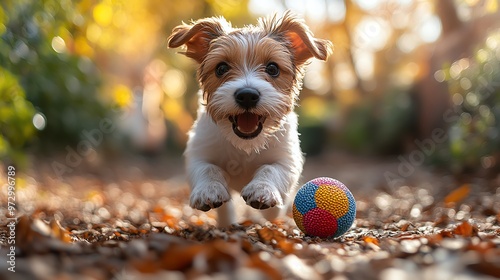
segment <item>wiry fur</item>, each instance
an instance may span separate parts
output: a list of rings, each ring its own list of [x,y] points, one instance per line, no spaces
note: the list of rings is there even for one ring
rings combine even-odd
[[[184,54],[199,62],[198,75],[201,87],[200,101],[203,105],[199,107],[197,119],[190,133],[185,153],[187,171],[192,190],[189,204],[194,208],[206,211],[224,204],[219,212],[219,225],[226,226],[237,221],[232,212],[230,189],[239,191],[248,204],[259,209],[274,207],[266,211],[268,220],[274,217],[280,212],[275,206],[284,206],[291,190],[297,185],[303,166],[303,156],[300,148],[297,130],[297,116],[293,111],[300,92],[305,64],[311,57],[326,60],[332,49],[330,41],[315,39],[305,24],[287,11],[280,19],[276,16],[265,19],[260,19],[258,25],[235,29],[225,19],[218,17],[202,19],[194,22],[190,25],[183,24],[175,28],[169,39],[169,47],[187,46],[187,50]],[[235,134],[230,118],[246,112],[253,113],[263,118],[262,131],[252,139],[242,138]],[[235,99],[235,92],[243,87],[258,90],[260,98],[256,106],[248,109],[238,105]],[[276,63],[279,68],[279,76],[273,77],[266,72],[266,66],[270,63]],[[219,77],[215,74],[217,66],[222,62],[227,63],[230,71]]]

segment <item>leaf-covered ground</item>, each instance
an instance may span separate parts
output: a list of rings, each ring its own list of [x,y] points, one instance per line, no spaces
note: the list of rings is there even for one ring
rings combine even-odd
[[[305,236],[298,230],[291,216],[278,221],[256,224],[244,219],[240,225],[225,229],[216,228],[216,211],[202,212],[187,207],[189,191],[179,162],[134,160],[87,164],[63,179],[54,179],[49,165],[39,164],[17,174],[16,194],[17,210],[15,272],[9,271],[7,262],[9,229],[6,220],[1,218],[0,235],[0,279],[274,279],[500,279],[500,177],[486,179],[474,177],[456,179],[450,176],[436,175],[421,168],[405,178],[402,185],[394,186],[385,181],[384,171],[397,171],[399,162],[329,155],[307,161],[303,182],[318,176],[335,177],[347,184],[357,200],[357,218],[351,230],[338,239],[322,239]],[[7,217],[7,192],[5,186],[0,193],[0,217]],[[237,195],[242,204],[237,210],[243,215],[249,209]],[[1,174],[0,181],[4,184],[6,174]]]

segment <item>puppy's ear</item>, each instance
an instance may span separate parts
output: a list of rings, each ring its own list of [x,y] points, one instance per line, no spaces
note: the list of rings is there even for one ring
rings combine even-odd
[[[304,22],[304,21],[296,17],[290,11],[286,11],[282,18],[278,18],[275,16],[267,19],[261,20],[260,24],[262,25],[265,31],[272,35],[277,35],[279,39],[280,37],[287,41],[294,57],[296,65],[300,65],[308,61],[309,59],[314,57],[321,60],[326,60],[333,50],[333,44],[327,40],[314,38],[312,33]]]
[[[231,29],[231,25],[223,18],[212,17],[214,18],[207,18],[199,20],[190,25],[184,24],[175,27],[168,39],[168,48],[175,48],[186,44],[187,51],[182,53],[200,63],[203,61],[208,51],[211,41],[227,33]]]

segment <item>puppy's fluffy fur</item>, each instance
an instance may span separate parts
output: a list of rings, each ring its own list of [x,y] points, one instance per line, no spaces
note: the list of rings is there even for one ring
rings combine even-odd
[[[197,119],[190,133],[185,153],[187,172],[191,187],[190,206],[205,211],[220,207],[218,222],[219,226],[227,226],[236,222],[229,189],[238,190],[248,205],[258,209],[266,209],[264,215],[267,219],[274,219],[287,202],[289,194],[297,185],[303,166],[303,156],[300,149],[297,128],[297,117],[293,110],[297,102],[306,64],[312,57],[325,61],[333,49],[330,41],[314,38],[304,22],[287,11],[282,17],[261,18],[256,26],[249,26],[238,29],[233,27],[222,17],[207,18],[175,27],[167,43],[172,48],[186,45],[185,55],[195,60],[199,65],[197,73],[201,88],[200,100],[202,104],[199,108]]]

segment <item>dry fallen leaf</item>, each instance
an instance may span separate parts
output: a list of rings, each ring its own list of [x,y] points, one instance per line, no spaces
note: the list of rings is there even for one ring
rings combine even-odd
[[[486,254],[491,250],[496,248],[496,245],[491,241],[482,241],[478,243],[472,243],[468,245],[467,250],[470,250],[475,251],[479,253],[484,256]]]
[[[255,253],[251,254],[247,262],[246,266],[250,268],[254,268],[260,271],[264,272],[268,279],[276,280],[283,279],[282,275],[278,268],[271,265],[271,261],[273,260],[273,256],[270,253],[261,251],[263,252]]]
[[[473,227],[471,224],[466,221],[465,221],[458,225],[453,232],[454,234],[459,235],[466,237],[470,237],[478,235],[477,234],[477,228]]]
[[[264,243],[269,244],[278,242],[286,238],[286,237],[283,232],[282,232],[277,229],[273,229],[268,227],[265,227],[256,231]]]
[[[379,240],[373,237],[367,236],[363,237],[363,239],[364,242],[373,244],[377,246],[379,246]]]
[[[18,245],[20,249],[27,253],[38,253],[47,252],[56,248],[60,250],[71,250],[75,248],[70,245],[71,239],[69,232],[60,225],[58,221],[53,220],[48,224],[40,219],[36,218],[31,218],[25,215],[20,217],[16,227],[16,245]]]
[[[132,260],[131,263],[132,267],[133,267],[138,271],[142,273],[153,273],[157,272],[162,269],[161,268],[161,264],[157,260],[151,259],[149,259],[145,258],[147,259],[142,259]]]
[[[408,223],[404,223],[400,228],[401,231],[407,231],[409,227],[411,224],[407,222]]]
[[[277,248],[282,252],[285,254],[291,254],[295,252],[295,245],[296,243],[292,241],[287,239],[283,239],[276,244],[276,248]]]
[[[237,265],[237,263],[244,261],[244,255],[240,247],[235,243],[222,240],[216,240],[202,244],[173,244],[166,249],[162,257],[162,269],[171,270],[185,271],[189,269],[193,269],[200,273],[208,273],[221,270],[222,269],[234,269]]]
[[[271,279],[337,279],[395,279],[412,277],[427,280],[435,278],[435,274],[452,267],[458,278],[466,278],[472,274],[476,276],[498,276],[500,251],[498,237],[500,233],[499,205],[496,198],[500,185],[479,192],[482,185],[463,185],[447,195],[410,186],[395,192],[376,196],[376,199],[357,197],[359,204],[356,226],[339,238],[326,240],[302,235],[290,215],[282,221],[274,221],[260,225],[249,220],[227,228],[214,227],[216,211],[205,213],[193,212],[186,204],[190,191],[172,191],[173,196],[161,191],[169,188],[155,188],[161,194],[144,197],[134,189],[142,184],[124,184],[103,188],[102,192],[80,195],[72,193],[86,188],[72,187],[67,200],[58,200],[71,202],[81,199],[83,204],[40,207],[41,200],[34,207],[31,216],[19,217],[16,235],[23,242],[19,242],[19,261],[28,279],[35,279],[38,274],[48,279],[71,279],[85,277],[95,279],[217,279],[222,278]],[[0,236],[9,232],[6,226],[0,225]],[[5,270],[0,272],[0,279],[10,279]],[[120,200],[123,193],[130,193]]]
[[[204,249],[202,244],[198,244],[185,246],[176,244],[172,244],[163,254],[162,259],[162,267],[167,270],[177,270],[182,271],[186,269],[191,266],[196,256],[201,254]]]
[[[67,243],[71,242],[71,238],[69,232],[61,226],[60,222],[56,220],[52,220],[50,223],[50,225],[51,231],[53,236],[62,241]]]
[[[463,184],[463,185],[449,193],[445,198],[444,201],[445,203],[448,207],[460,202],[466,198],[470,192],[470,185],[468,184]]]

